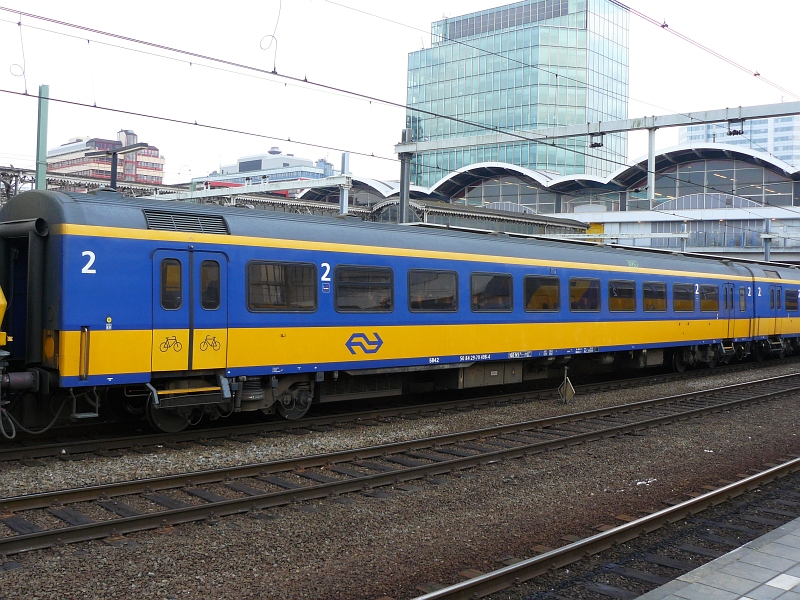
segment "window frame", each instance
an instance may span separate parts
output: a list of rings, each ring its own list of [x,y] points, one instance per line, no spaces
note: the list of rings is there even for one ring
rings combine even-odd
[[[246,286],[245,301],[246,307],[249,312],[258,314],[263,313],[298,313],[302,314],[317,313],[319,306],[319,295],[317,281],[317,268],[316,263],[304,262],[252,259],[245,264],[245,282]],[[251,276],[250,269],[252,264],[261,264],[287,266],[300,266],[311,267],[313,271],[314,304],[313,309],[291,308],[253,308],[251,304],[251,298],[250,294],[251,286]]]
[[[636,312],[637,308],[637,288],[635,280],[608,280],[608,308],[609,312],[620,313],[625,313]],[[620,283],[631,284],[633,291],[633,308],[615,309],[611,307],[611,295],[612,285]]]
[[[180,259],[172,257],[166,257],[161,260],[160,269],[160,289],[159,300],[161,308],[168,311],[179,311],[183,306],[183,264]],[[178,272],[179,292],[179,302],[177,306],[169,308],[164,305],[164,293],[166,280],[164,276],[165,272],[164,267],[168,262],[177,264],[179,270]]]
[[[453,313],[458,312],[459,308],[458,272],[454,270],[436,269],[413,268],[408,270],[407,275],[407,302],[409,312],[416,313]],[[446,309],[428,308],[412,308],[411,303],[411,279],[412,273],[424,273],[447,274],[451,274],[455,277],[454,288],[454,306]]]
[[[396,301],[394,271],[393,267],[382,265],[362,265],[342,264],[335,266],[333,279],[334,289],[334,309],[337,313],[348,314],[389,314],[394,312]],[[388,286],[390,293],[391,305],[390,309],[378,310],[350,309],[341,309],[338,304],[340,283],[339,280],[339,275],[343,270],[387,270],[390,276]],[[385,287],[388,284],[378,284]]]
[[[514,309],[514,283],[512,274],[505,272],[488,272],[476,271],[470,273],[470,307],[472,312],[481,313],[511,313]],[[473,282],[475,276],[481,276],[502,277],[510,279],[509,290],[509,298],[510,302],[508,308],[477,308],[473,300],[474,292],[473,294],[474,287]]]
[[[695,284],[691,283],[672,283],[672,308],[673,312],[688,313],[694,313],[697,308],[697,304],[695,296]],[[688,309],[675,309],[675,295],[676,287],[689,288],[690,292],[689,296],[690,296],[692,304],[692,308],[687,310]]]
[[[668,312],[668,284],[664,281],[646,281],[642,283],[642,307],[644,312],[652,312],[663,313]],[[645,293],[645,286],[662,286],[663,296],[663,309],[647,308]]]
[[[800,309],[800,292],[795,289],[784,289],[784,307],[787,312],[798,312]],[[790,304],[787,300],[792,296],[794,298]]]
[[[570,277],[568,281],[568,303],[570,312],[589,313],[599,313],[602,309],[602,294],[601,281],[599,278],[585,277]],[[575,281],[589,281],[597,283],[597,301],[598,303],[596,308],[586,308],[588,309],[573,308],[571,295],[572,283]]]
[[[201,261],[200,268],[200,305],[203,310],[210,311],[214,311],[219,310],[222,305],[222,270],[220,262],[214,259],[205,259]],[[217,290],[216,305],[210,308],[205,305],[205,300],[203,297],[205,291],[202,286],[203,267],[208,263],[216,265],[217,283]]]
[[[556,275],[543,275],[529,274],[524,276],[523,281],[523,303],[524,311],[530,313],[558,313],[561,309],[561,278]],[[557,297],[558,305],[556,308],[540,309],[532,309],[528,308],[529,298],[527,292],[527,282],[534,279],[545,280],[555,280],[557,283]]]
[[[698,288],[699,300],[699,308],[701,312],[708,312],[706,313],[717,312],[717,314],[720,310],[720,294],[719,285],[711,284],[699,284]],[[708,292],[712,288],[716,290],[716,309],[703,309],[703,294]]]
[[[739,286],[739,312],[747,312],[747,299],[746,286]]]

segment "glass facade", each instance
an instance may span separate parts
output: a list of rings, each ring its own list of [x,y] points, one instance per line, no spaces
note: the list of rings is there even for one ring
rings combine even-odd
[[[725,143],[767,153],[793,166],[800,166],[800,115],[750,120],[743,123],[740,128],[743,132],[738,135],[729,135],[730,128],[727,123],[694,125],[680,128],[679,139],[681,144]],[[739,127],[738,123],[732,129]]]
[[[501,132],[529,131],[540,128],[628,118],[628,11],[608,0],[528,0],[432,23],[432,47],[408,54],[407,125],[414,141],[459,138]],[[567,174],[585,173],[605,176],[627,160],[627,137],[623,134],[605,136],[603,147],[590,148],[588,138],[572,138],[558,141],[555,146],[528,141],[474,146],[416,153],[412,163],[412,183],[428,187],[458,168],[481,162],[505,162],[524,167]]]

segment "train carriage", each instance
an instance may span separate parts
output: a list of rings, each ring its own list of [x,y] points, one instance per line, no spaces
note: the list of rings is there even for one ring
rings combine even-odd
[[[9,302],[2,326],[7,335],[2,397],[4,433],[12,422],[27,428],[46,426],[57,409],[72,419],[97,415],[100,404],[128,412],[145,412],[157,428],[175,431],[205,414],[214,417],[241,411],[277,412],[288,418],[301,418],[313,402],[366,398],[415,391],[510,384],[556,375],[564,364],[578,371],[670,365],[677,369],[729,359],[792,352],[798,345],[800,272],[790,266],[498,234],[491,235],[209,206],[125,198],[112,190],[81,194],[36,191],[18,195],[0,211],[0,286]]]

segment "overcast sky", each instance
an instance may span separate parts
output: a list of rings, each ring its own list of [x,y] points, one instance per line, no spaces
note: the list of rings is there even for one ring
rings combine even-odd
[[[39,84],[49,84],[51,97],[227,128],[394,159],[393,149],[406,120],[404,110],[277,79],[24,17],[0,11],[0,89],[37,94]],[[499,5],[491,0],[406,0],[397,3],[360,0],[282,0],[242,1],[210,5],[145,0],[129,3],[39,0],[6,0],[5,7],[269,70],[275,65],[278,72],[404,104],[408,53],[430,45],[430,22]],[[796,100],[631,14],[630,23],[630,117],[781,102]],[[797,71],[797,40],[798,0],[630,0],[626,3],[800,95],[800,76]],[[80,107],[51,103],[48,148],[56,147],[79,135],[113,138],[119,129],[133,129],[141,140],[157,146],[166,158],[166,182],[175,182],[206,174],[245,155],[264,153],[276,145],[285,152],[313,159],[325,157],[339,167],[339,151]],[[0,165],[35,166],[37,100],[0,92]],[[358,176],[386,179],[399,178],[399,162],[353,155],[350,170]],[[629,158],[646,154],[646,132],[630,135]],[[659,149],[677,144],[677,130],[662,130],[656,135]],[[265,51],[273,31],[278,42]]]

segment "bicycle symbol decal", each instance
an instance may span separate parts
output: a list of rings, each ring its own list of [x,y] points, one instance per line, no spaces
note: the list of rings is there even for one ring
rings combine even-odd
[[[200,343],[199,347],[201,351],[205,352],[209,347],[216,351],[217,351],[221,348],[221,344],[217,341],[215,337],[207,335],[205,339]]]
[[[173,348],[175,352],[180,352],[182,349],[182,343],[177,340],[176,336],[168,336],[165,341],[160,344],[159,348],[161,352],[167,352],[168,348]]]

